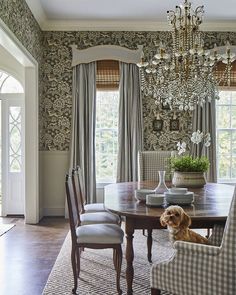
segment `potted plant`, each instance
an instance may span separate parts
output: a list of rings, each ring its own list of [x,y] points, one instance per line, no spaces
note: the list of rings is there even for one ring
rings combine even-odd
[[[185,186],[186,187],[203,187],[206,182],[205,173],[208,169],[210,164],[208,159],[202,155],[203,148],[209,147],[211,139],[209,133],[203,134],[205,133],[198,131],[193,133],[191,139],[192,143],[199,145],[200,151],[200,157],[194,157],[190,155],[183,155],[179,157],[175,157],[171,159],[171,166],[174,172],[172,183],[177,187]],[[185,154],[187,146],[185,142],[178,142],[177,145],[178,155]]]

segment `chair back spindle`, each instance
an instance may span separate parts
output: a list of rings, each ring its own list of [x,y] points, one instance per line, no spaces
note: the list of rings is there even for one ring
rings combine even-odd
[[[81,166],[77,166],[77,168],[76,168],[80,182],[81,188],[81,199],[83,207],[87,204],[86,196],[85,191],[85,187],[84,176],[81,168],[79,167]]]
[[[72,181],[75,195],[76,199],[76,205],[78,212],[78,214],[83,214],[85,212],[84,207],[82,200],[82,192],[81,181],[80,176],[77,170],[78,169],[72,169]]]
[[[76,198],[73,186],[72,179],[71,175],[67,174],[66,177],[65,185],[66,187],[66,194],[68,207],[69,215],[70,226],[72,238],[72,240],[76,241],[76,227],[80,225],[80,216],[79,216],[77,207]]]

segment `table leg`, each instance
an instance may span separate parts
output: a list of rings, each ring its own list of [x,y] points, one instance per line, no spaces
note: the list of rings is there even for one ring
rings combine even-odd
[[[151,264],[152,260],[152,229],[148,229],[147,245],[147,253],[148,251],[147,256],[148,260]]]
[[[127,221],[126,222],[126,237],[127,241],[126,250],[126,259],[127,263],[126,272],[127,290],[127,295],[129,295],[133,294],[132,286],[134,273],[133,262],[134,257],[133,244],[133,238],[134,230],[131,226],[130,228]]]

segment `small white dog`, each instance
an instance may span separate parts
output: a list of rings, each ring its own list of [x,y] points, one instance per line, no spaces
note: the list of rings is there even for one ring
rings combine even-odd
[[[209,244],[208,240],[204,237],[197,233],[189,229],[189,227],[191,224],[191,219],[186,213],[180,206],[169,206],[160,217],[160,222],[162,226],[167,226],[167,227],[169,231],[171,241],[181,240],[183,241],[192,242],[196,243]]]

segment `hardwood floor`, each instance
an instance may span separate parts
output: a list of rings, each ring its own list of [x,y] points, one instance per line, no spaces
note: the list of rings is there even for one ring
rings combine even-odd
[[[0,295],[37,295],[41,294],[46,283],[49,274],[60,250],[62,244],[68,232],[69,228],[68,221],[63,218],[48,217],[43,219],[38,225],[26,225],[23,218],[0,218],[0,223],[14,223],[17,225],[0,237]]]

